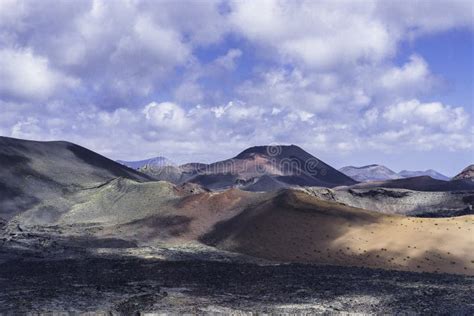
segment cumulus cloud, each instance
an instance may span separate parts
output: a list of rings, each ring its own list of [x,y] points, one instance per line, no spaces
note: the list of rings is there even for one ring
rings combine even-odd
[[[336,97],[335,92],[337,78],[333,77],[324,74],[308,76],[298,69],[290,71],[276,68],[268,71],[253,79],[243,83],[238,89],[238,91],[242,97],[250,100],[254,103],[270,107],[287,108],[302,108],[312,112],[318,112],[326,110]],[[341,95],[339,90],[338,95]]]
[[[226,118],[234,122],[254,120],[259,120],[265,111],[265,110],[259,107],[255,106],[249,106],[244,103],[240,102],[229,102],[226,106],[222,106],[213,108],[210,111],[214,113],[216,118]]]
[[[431,74],[429,67],[425,60],[421,57],[416,55],[412,55],[407,63],[400,67],[391,67],[385,70],[380,76],[380,87],[385,93],[389,92],[394,94],[406,96],[411,95],[416,95],[417,93],[429,91],[437,85],[437,78]]]
[[[185,65],[191,56],[192,47],[203,42],[213,42],[201,37],[199,30],[206,18],[218,14],[217,4],[210,2],[199,6],[198,12],[205,14],[195,21],[179,22],[183,17],[178,18],[175,5],[163,4],[158,11],[153,2],[143,1],[86,1],[76,2],[47,0],[42,2],[28,1],[18,1],[2,10],[2,15],[15,17],[2,22],[0,34],[0,46],[12,49],[28,49],[48,59],[49,66],[72,77],[83,79],[88,98],[94,102],[115,106],[133,101],[138,97],[148,96],[158,89],[168,80],[173,79],[175,67]],[[216,41],[220,36],[222,29],[216,35],[209,28],[206,33]],[[187,11],[190,15],[192,10],[188,5]]]
[[[331,68],[344,64],[355,62],[359,60],[376,61],[394,52],[394,40],[382,21],[375,18],[375,5],[371,2],[366,3],[342,1],[330,2],[301,1],[297,3],[278,1],[234,1],[231,17],[234,27],[246,35],[249,39],[277,50],[283,58],[302,62],[307,65],[318,68]]]
[[[171,130],[183,130],[189,127],[190,123],[189,119],[187,118],[186,113],[180,106],[171,102],[167,102],[159,103],[153,102],[145,106],[143,110],[146,120],[150,122],[154,126]]]
[[[51,68],[48,59],[35,55],[29,50],[0,49],[0,95],[5,98],[37,100],[43,100],[49,97],[61,87],[72,87],[77,86],[78,80],[69,77]]]
[[[204,92],[199,84],[194,80],[184,80],[179,86],[175,88],[174,95],[176,101],[181,102],[198,104],[205,98]]]
[[[12,127],[11,132],[11,136],[19,138],[24,138],[28,139],[35,138],[35,134],[36,135],[40,134],[40,128],[38,125],[39,122],[37,118],[29,117],[26,119],[18,122]]]
[[[443,31],[451,29],[464,27],[474,29],[474,21],[472,18],[472,2],[467,0],[436,0],[432,1],[414,0],[408,5],[400,1],[381,1],[377,3],[377,15],[386,22],[387,26],[391,28],[394,32],[408,36],[411,38],[430,33]]]
[[[463,108],[459,107],[454,108],[450,106],[444,105],[440,102],[422,103],[418,100],[414,99],[389,106],[386,110],[383,115],[386,120],[390,122],[400,123],[404,125],[413,124],[419,124],[423,126],[438,128],[439,130],[458,131],[464,128],[469,120],[469,116]]]
[[[227,70],[232,70],[235,68],[236,60],[237,59],[242,55],[242,51],[238,49],[230,49],[226,54],[217,58],[214,62],[216,66],[218,66],[222,67]]]
[[[432,3],[424,1],[414,1],[413,5],[402,2],[369,1],[365,2],[343,1],[317,1],[305,0],[296,2],[264,0],[266,1],[235,1],[231,3],[232,10],[230,17],[233,27],[243,34],[250,40],[279,52],[280,57],[301,62],[308,66],[324,69],[350,65],[356,62],[376,62],[395,53],[397,44],[405,35],[416,36],[427,33],[445,30],[456,27],[473,27],[472,6],[469,1],[458,0],[454,1],[439,0]]]

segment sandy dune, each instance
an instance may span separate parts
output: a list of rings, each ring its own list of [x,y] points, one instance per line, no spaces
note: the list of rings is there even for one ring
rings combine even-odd
[[[254,256],[280,261],[303,262],[349,266],[360,266],[413,271],[458,273],[474,275],[474,238],[472,232],[474,221],[474,216],[465,216],[453,218],[431,219],[423,219],[381,214],[319,200],[302,192],[284,191],[260,205],[248,208],[234,218],[219,224],[201,239],[206,243],[211,244],[223,249],[240,252]]]

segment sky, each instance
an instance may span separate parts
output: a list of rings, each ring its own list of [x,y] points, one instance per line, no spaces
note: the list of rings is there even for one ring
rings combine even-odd
[[[164,156],[178,163],[194,161],[208,162],[231,158],[249,146],[271,144],[296,144],[332,166],[383,164],[395,170],[425,170],[431,168],[452,176],[474,161],[473,79],[474,6],[472,1],[449,0],[419,1],[266,1],[201,1],[197,0],[167,1],[124,0],[110,1],[28,1],[0,0],[0,135],[35,140],[67,140],[96,151],[112,159],[133,160]]]

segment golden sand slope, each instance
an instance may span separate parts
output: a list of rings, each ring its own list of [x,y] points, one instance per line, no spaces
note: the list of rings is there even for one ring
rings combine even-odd
[[[302,192],[292,191],[284,191],[271,199],[246,209],[238,215],[217,225],[207,234],[201,238],[202,241],[220,248],[278,261],[302,262],[351,266],[359,266],[414,271],[474,274],[474,237],[473,232],[474,216],[466,216],[451,218],[415,218],[382,214],[319,200]]]

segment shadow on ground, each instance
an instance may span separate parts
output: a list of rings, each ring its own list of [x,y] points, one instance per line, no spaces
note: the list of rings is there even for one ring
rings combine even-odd
[[[55,256],[32,261],[29,252],[25,256],[2,262],[0,268],[0,312],[102,311],[106,312],[113,311],[128,315],[140,312],[154,311],[183,313],[188,312],[319,312],[344,311],[366,313],[416,313],[445,314],[449,313],[474,314],[472,302],[473,278],[455,275],[399,272],[350,267],[318,266],[301,264],[263,265],[239,262],[225,262],[198,260],[178,261],[137,258],[112,255],[93,255],[87,252],[80,258],[54,260]],[[99,245],[121,245],[120,241],[94,241]],[[70,244],[83,244],[84,240],[74,241]]]

